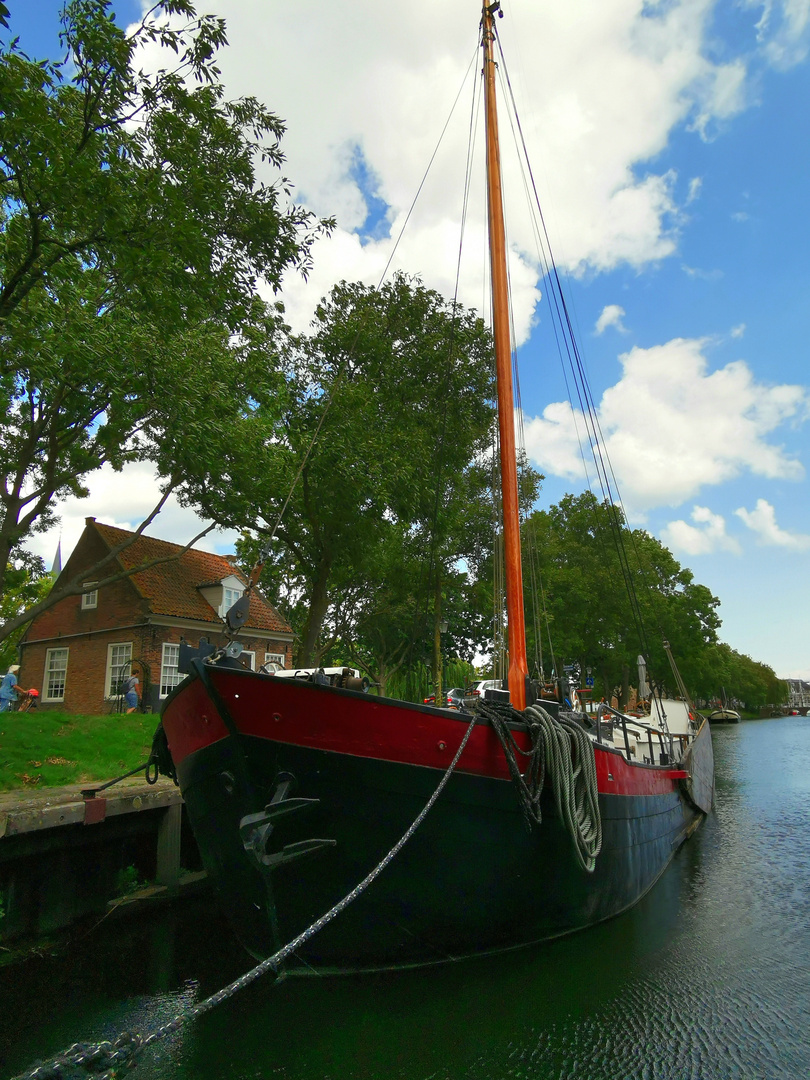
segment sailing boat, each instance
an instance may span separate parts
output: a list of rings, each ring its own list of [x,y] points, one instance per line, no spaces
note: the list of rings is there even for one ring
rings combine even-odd
[[[631,907],[649,890],[712,805],[714,781],[709,725],[682,701],[657,702],[657,714],[631,718],[603,704],[595,719],[579,711],[575,687],[560,687],[557,700],[539,699],[526,660],[504,230],[495,92],[494,19],[499,3],[484,5],[482,22],[487,138],[487,177],[502,476],[509,658],[508,691],[489,690],[474,714],[369,695],[351,671],[277,674],[246,671],[235,660],[238,644],[190,659],[189,674],[164,702],[162,729],[204,865],[241,940],[256,957],[269,957],[342,901],[411,828],[428,802],[431,808],[409,840],[363,893],[294,953],[303,970],[340,971],[379,970],[437,963],[536,943],[598,923]],[[249,601],[245,596],[227,614],[234,637]],[[440,799],[429,803],[444,777]]]
[[[729,707],[725,689],[723,687],[722,692],[723,703],[722,708],[716,709],[709,713],[708,719],[712,724],[721,723],[739,723],[741,719],[740,713]]]

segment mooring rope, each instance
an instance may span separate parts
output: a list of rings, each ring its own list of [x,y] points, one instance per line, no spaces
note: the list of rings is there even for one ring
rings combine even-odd
[[[107,1069],[97,1080],[113,1080],[121,1071],[133,1068],[144,1050],[175,1032],[184,1024],[208,1012],[269,971],[276,971],[283,960],[307,942],[368,888],[411,838],[439,797],[456,767],[478,720],[477,716],[473,716],[456,753],[433,794],[408,829],[375,868],[342,899],[304,931],[286,945],[227,986],[198,1004],[187,1009],[146,1037],[138,1033],[123,1032],[115,1041],[105,1041],[93,1044],[76,1043],[50,1062],[19,1076],[15,1080],[78,1080]]]
[[[551,785],[559,818],[569,834],[580,866],[588,872],[593,872],[602,842],[602,825],[598,802],[598,791],[593,743],[581,726],[565,718],[554,719],[544,708],[536,704],[521,712],[485,701],[478,706],[479,712],[489,720],[502,745],[510,773],[516,786],[523,811],[529,825],[542,823],[540,803],[546,776]],[[508,724],[511,720],[527,728],[532,748],[524,751],[517,743]],[[528,759],[527,767],[522,772],[517,761],[519,755]]]

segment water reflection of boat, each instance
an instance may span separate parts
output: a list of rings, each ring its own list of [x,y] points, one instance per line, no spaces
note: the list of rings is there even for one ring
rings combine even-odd
[[[370,696],[349,672],[285,677],[244,670],[227,649],[192,659],[188,676],[166,700],[161,723],[204,864],[242,941],[256,956],[266,956],[300,933],[356,886],[408,829],[437,787],[465,736],[469,739],[447,786],[412,838],[362,895],[296,953],[303,964],[325,969],[358,970],[433,963],[525,945],[595,924],[634,905],[665,870],[675,851],[711,808],[714,786],[711,738],[707,722],[675,701],[648,717],[630,717],[603,705],[595,719],[581,711],[574,686],[558,687],[557,700],[540,700],[526,663],[506,267],[495,105],[494,4],[483,7],[483,33],[494,342],[497,366],[509,644],[509,693],[489,690],[473,713]],[[232,634],[238,633],[240,600],[228,615]]]

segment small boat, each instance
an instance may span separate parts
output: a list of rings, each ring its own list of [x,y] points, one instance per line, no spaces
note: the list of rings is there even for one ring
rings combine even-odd
[[[656,700],[648,715],[630,717],[603,703],[594,715],[582,710],[575,686],[561,679],[553,701],[527,676],[506,265],[497,137],[494,48],[496,3],[484,5],[482,19],[491,254],[507,583],[509,671],[506,689],[488,688],[476,705],[453,710],[376,696],[352,670],[277,673],[245,670],[237,662],[241,598],[227,615],[233,642],[223,649],[188,656],[188,675],[165,700],[160,731],[206,868],[240,940],[255,957],[271,957],[346,897],[353,901],[298,949],[287,970],[333,972],[380,970],[434,964],[526,946],[591,926],[630,908],[655,884],[678,848],[711,809],[715,784],[709,724],[684,700]],[[444,780],[447,784],[406,844],[355,900],[356,887],[410,831]]]
[[[708,714],[708,721],[713,724],[724,723],[728,724],[733,723],[738,723],[742,720],[740,714],[735,710],[727,708],[721,708],[713,711]]]
[[[742,720],[739,712],[729,708],[725,690],[723,687],[722,693],[723,707],[714,710],[708,714],[709,722],[713,724],[725,724],[738,723]]]

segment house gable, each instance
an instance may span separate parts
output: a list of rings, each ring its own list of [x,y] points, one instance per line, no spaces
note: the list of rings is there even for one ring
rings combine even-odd
[[[225,627],[219,611],[231,596],[245,592],[246,578],[227,558],[140,535],[103,570],[92,572],[92,567],[132,534],[87,518],[85,530],[55,584],[64,583],[87,569],[84,592],[61,601],[31,621],[21,644],[21,685],[40,688],[42,705],[83,713],[99,713],[123,709],[118,692],[121,674],[138,674],[144,705],[155,710],[179,679],[176,658],[182,638],[195,645],[202,636],[215,645],[226,644]],[[258,591],[253,590],[247,622],[240,634],[245,656],[256,669],[269,657],[288,666],[292,663],[292,629]],[[146,568],[98,589],[97,582],[119,569],[133,569],[141,565]]]

